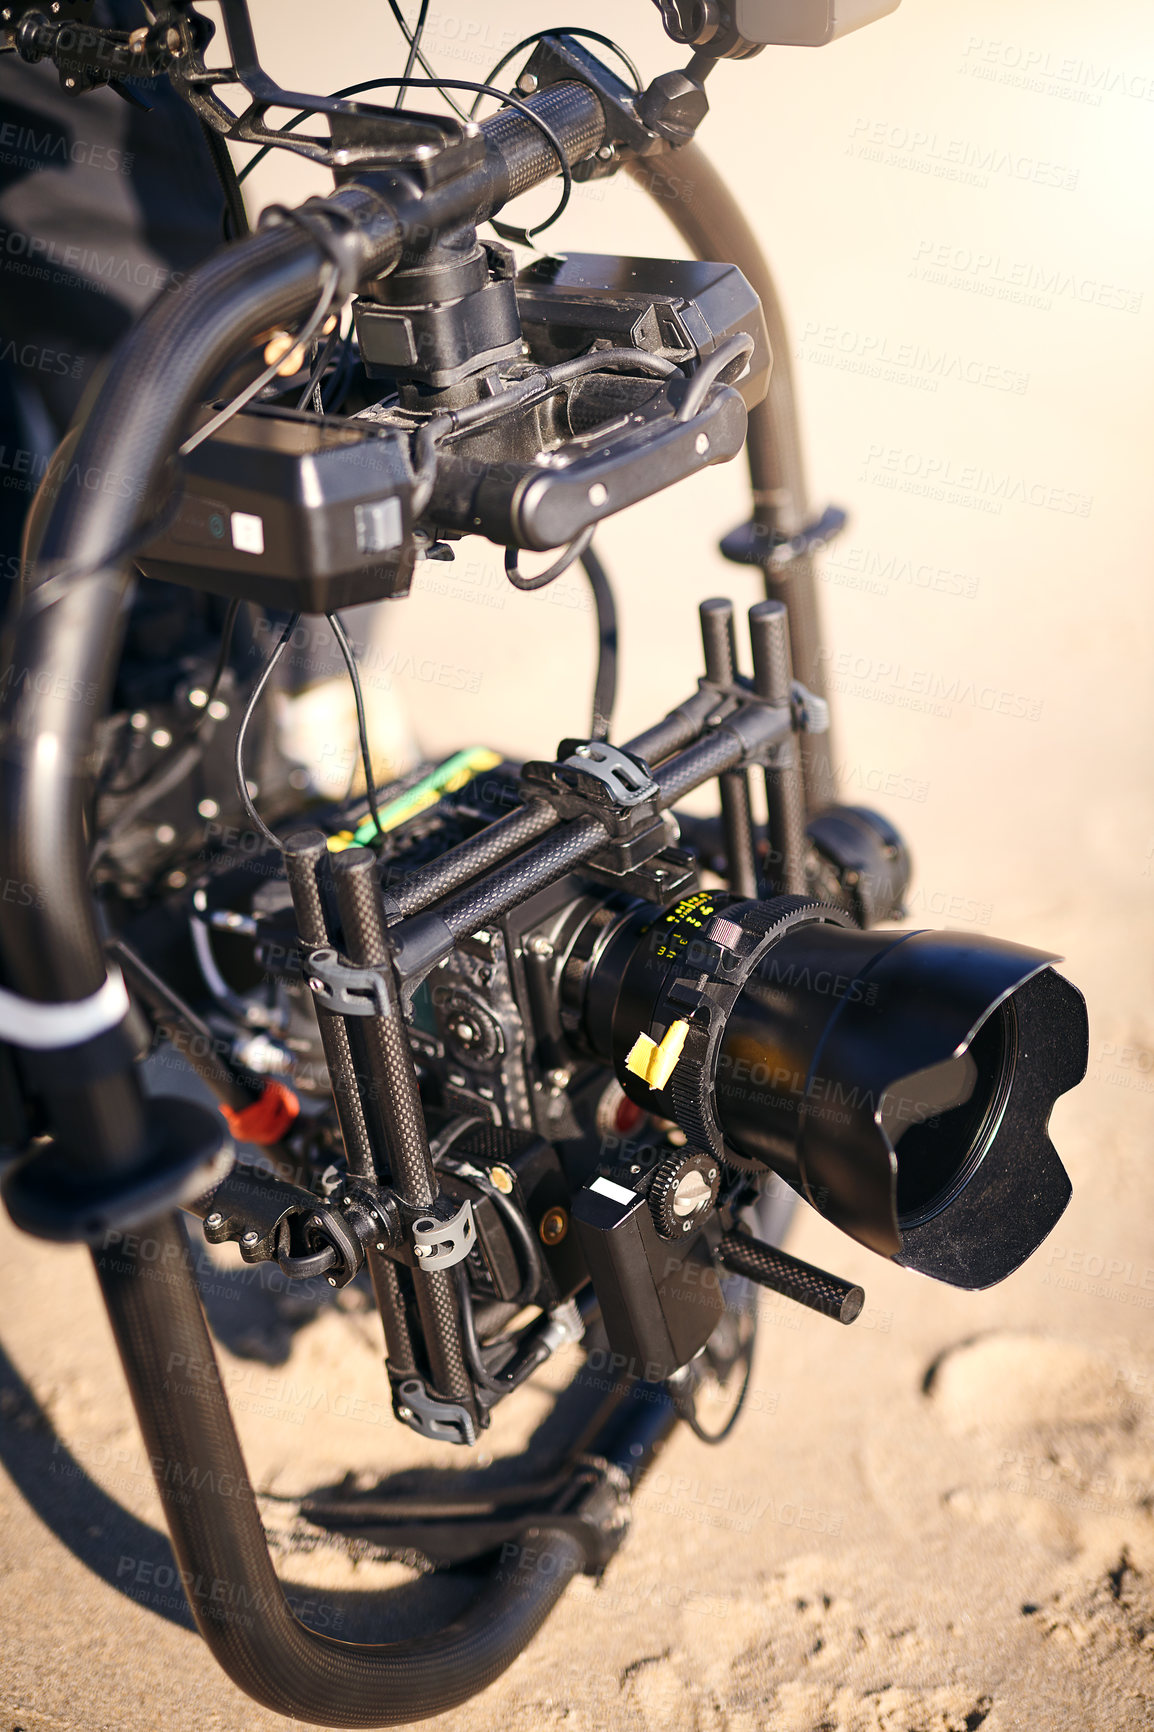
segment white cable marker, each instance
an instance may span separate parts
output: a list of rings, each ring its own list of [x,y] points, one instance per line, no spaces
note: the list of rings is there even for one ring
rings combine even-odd
[[[49,1050],[74,1046],[118,1025],[129,1009],[129,996],[119,969],[112,967],[102,987],[94,994],[82,1000],[59,1003],[46,1003],[27,999],[0,988],[0,1039],[18,1047],[35,1050]]]

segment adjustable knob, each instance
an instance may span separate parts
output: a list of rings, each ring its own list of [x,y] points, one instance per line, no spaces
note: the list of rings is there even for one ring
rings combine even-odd
[[[707,1218],[715,1206],[720,1180],[719,1164],[712,1156],[690,1151],[668,1157],[657,1169],[650,1183],[648,1200],[657,1231],[663,1238],[674,1240],[696,1228]]]

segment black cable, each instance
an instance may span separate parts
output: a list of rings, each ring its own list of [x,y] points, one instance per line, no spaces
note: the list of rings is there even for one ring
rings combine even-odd
[[[617,690],[618,626],[615,600],[610,580],[591,544],[581,555],[581,563],[587,577],[594,600],[598,640],[598,655],[593,699],[590,739],[604,741],[609,740]]]
[[[718,345],[716,349],[701,362],[691,377],[689,388],[677,410],[676,421],[684,424],[699,412],[718,377],[741,358],[748,358],[755,348],[754,340],[748,333],[738,332]]]
[[[456,1270],[463,1350],[469,1373],[478,1386],[494,1394],[507,1394],[521,1384],[537,1367],[537,1363],[530,1361],[521,1368],[519,1375],[494,1375],[486,1369],[476,1330],[472,1306],[472,1299],[463,1265],[458,1264]],[[508,1341],[512,1343],[536,1331],[539,1320],[535,1320]]]
[[[482,1184],[480,1188],[489,1196],[501,1215],[511,1238],[515,1239],[525,1260],[525,1271],[520,1288],[509,1302],[522,1306],[530,1304],[540,1291],[544,1276],[536,1241],[531,1228],[510,1198],[493,1187]]]
[[[251,230],[238,175],[225,138],[201,115],[200,125],[225,202],[222,227],[225,240],[239,239],[250,234]]]
[[[240,598],[234,598],[229,602],[222,628],[221,638],[216,661],[206,694],[205,702],[190,732],[194,737],[204,724],[220,686],[226,667],[241,603]]]
[[[333,632],[346,664],[353,690],[356,710],[359,743],[366,783],[366,791],[370,813],[376,827],[378,840],[384,836],[373,775],[362,686],[354,652],[339,615],[334,611],[325,616]]]
[[[589,525],[567,544],[557,559],[543,571],[531,577],[523,576],[518,570],[519,549],[514,546],[506,546],[504,562],[506,575],[514,588],[524,593],[534,592],[545,587],[566,571],[574,561],[582,557],[591,542],[596,525]]]
[[[300,395],[296,405],[297,410],[304,409],[310,398],[314,398],[314,406],[317,412],[326,413],[321,392],[321,381],[332,357],[333,351],[337,343],[342,340],[338,321],[336,326],[320,350],[308,380]]]
[[[544,1280],[544,1274],[537,1242],[531,1227],[510,1196],[502,1192],[469,1161],[469,1171],[461,1175],[492,1202],[501,1216],[509,1236],[519,1247],[524,1263],[521,1285],[511,1299],[503,1302],[522,1307],[531,1303],[540,1291]],[[446,1160],[437,1153],[435,1164],[452,1172],[460,1172],[461,1163],[452,1159]]]
[[[518,378],[495,395],[432,416],[416,430],[415,484],[411,509],[414,519],[419,518],[428,504],[434,488],[438,448],[445,439],[464,430],[471,430],[518,407],[523,408],[557,388],[589,373],[632,369],[664,379],[681,373],[681,369],[667,359],[637,348],[618,346],[604,350],[596,350]]]
[[[255,380],[245,387],[221,410],[214,415],[179,447],[179,457],[186,457],[252,401],[277,374],[286,357],[282,354],[278,359],[268,364]],[[321,293],[316,306],[297,336],[294,346],[307,347],[327,316],[337,289],[339,278],[338,268],[332,260],[325,262]]]
[[[724,1442],[732,1432],[744,1408],[750,1384],[752,1371],[752,1352],[746,1356],[745,1374],[733,1410],[720,1430],[712,1433],[705,1430],[697,1416],[695,1402],[690,1394],[687,1398],[674,1388],[670,1392],[679,1416],[703,1443],[714,1445]]]
[[[328,100],[344,99],[378,89],[397,86],[400,82],[396,77],[366,81],[331,92]],[[276,141],[264,144],[237,175],[238,184],[244,181],[257,165],[277,147]],[[286,133],[294,130],[316,114],[316,110],[306,109],[293,117],[278,131]],[[463,121],[469,117],[453,103],[447,91],[440,91]],[[408,30],[394,0],[389,1],[409,41]],[[423,54],[419,58],[422,65],[426,65]],[[412,80],[405,82],[411,88]]]
[[[413,38],[397,0],[388,0],[389,6],[405,40],[412,48]],[[441,88],[440,93],[459,118],[465,121],[468,117],[465,112],[445,90]],[[436,74],[423,52],[418,49],[415,57],[431,80],[436,80]]]
[[[398,111],[403,107],[408,81],[413,77],[415,64],[420,53],[420,43],[425,27],[429,6],[429,0],[421,0],[417,24],[409,41],[409,52],[403,75],[405,81],[399,89],[395,106]]]
[[[730,1370],[739,1363],[744,1363],[744,1373],[733,1409],[720,1429],[715,1432],[706,1431],[696,1413],[696,1394],[702,1380],[698,1375],[696,1383],[667,1382],[666,1386],[679,1416],[702,1442],[711,1445],[720,1444],[729,1437],[743,1411],[751,1381],[753,1357],[757,1336],[757,1313],[741,1310],[738,1315],[750,1317],[749,1330],[745,1340],[741,1343]],[[692,1365],[687,1368],[692,1378],[696,1373],[696,1367]]]
[[[618,57],[628,70],[634,82],[634,95],[640,95],[643,91],[641,76],[635,64],[625,51],[612,39],[598,31],[581,27],[564,26],[550,28],[525,37],[511,48],[486,75],[486,82],[491,83],[520,52],[539,43],[546,36],[577,36],[593,40],[608,48]],[[475,118],[481,98],[477,97],[470,107],[469,118]]]
[[[183,499],[184,475],[178,470],[165,505],[144,525],[127,535],[106,554],[65,563],[33,587],[21,589],[20,612],[29,615],[56,604],[61,598],[61,591],[74,582],[91,576],[103,568],[117,565],[134,557],[152,541],[160,537],[171,527],[177,516]]]
[[[546,220],[530,229],[518,230],[490,219],[491,225],[499,235],[532,245],[532,237],[542,232],[558,220],[568,205],[572,192],[572,174],[566,153],[552,127],[524,101],[489,84],[463,80],[405,79],[391,77],[367,81],[333,93],[333,99],[349,97],[372,90],[400,87],[403,83],[406,89],[432,89],[446,96],[449,89],[463,90],[491,96],[519,112],[542,133],[557,158],[563,183],[563,191],[557,206]],[[263,157],[276,147],[274,141],[262,147],[239,174],[238,181],[242,181]],[[305,110],[278,130],[289,133],[317,111]]]
[[[249,793],[243,765],[244,746],[248,728],[260,698],[300,619],[298,612],[291,615],[250,696],[237,731],[234,753],[234,765],[238,794],[246,814],[256,830],[274,847],[280,848],[280,841],[264,822],[257,811]]]
[[[355,364],[352,359],[355,336],[355,322],[350,319],[349,328],[343,340],[340,356],[327,382],[322,385],[322,400],[324,413],[340,412],[346,399],[351,383],[351,377]]]

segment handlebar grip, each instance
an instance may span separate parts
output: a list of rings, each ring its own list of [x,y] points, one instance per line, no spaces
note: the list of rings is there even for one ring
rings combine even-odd
[[[486,120],[482,125],[487,141],[502,163],[498,196],[490,211],[531,187],[551,178],[559,169],[556,154],[544,131],[518,109],[507,108]],[[548,88],[526,102],[564,148],[570,167],[600,147],[605,135],[605,118],[599,100],[590,86],[568,81]]]
[[[743,1232],[723,1233],[720,1244],[720,1258],[726,1268],[756,1283],[847,1325],[856,1319],[864,1306],[864,1290],[860,1287],[808,1264],[777,1248],[769,1246]]]

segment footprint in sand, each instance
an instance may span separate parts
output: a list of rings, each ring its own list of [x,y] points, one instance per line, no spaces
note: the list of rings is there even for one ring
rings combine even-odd
[[[1068,1554],[1085,1551],[1116,1556],[1125,1542],[1147,1549],[1154,1540],[1151,1487],[1154,1482],[1154,1413],[1116,1362],[1084,1345],[1031,1333],[998,1332],[963,1343],[936,1358],[922,1385],[929,1413],[946,1443],[963,1445],[963,1460],[947,1446],[951,1483],[941,1487],[942,1502],[952,1514],[984,1523],[1009,1524]]]

